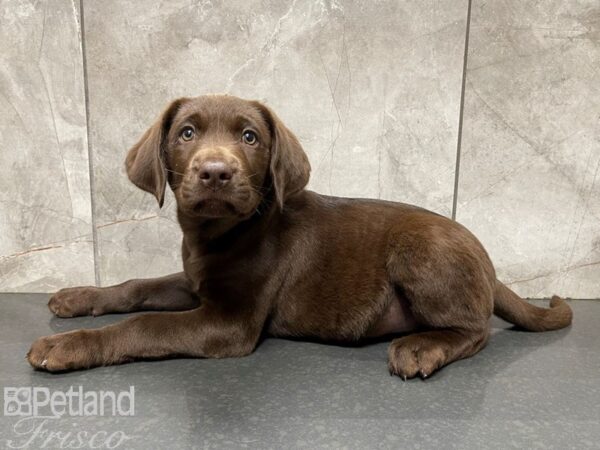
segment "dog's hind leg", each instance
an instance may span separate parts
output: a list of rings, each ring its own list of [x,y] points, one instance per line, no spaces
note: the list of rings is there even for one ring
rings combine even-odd
[[[389,349],[389,368],[391,373],[406,378],[418,376],[426,377],[439,368],[456,360],[471,356],[484,347],[489,337],[489,319],[492,314],[494,301],[495,273],[492,264],[480,243],[464,227],[446,218],[421,215],[406,219],[391,232],[390,252],[387,263],[389,276],[406,299],[420,332],[393,340]]]

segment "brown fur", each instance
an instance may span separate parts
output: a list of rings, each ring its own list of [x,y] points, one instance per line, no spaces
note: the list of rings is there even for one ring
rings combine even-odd
[[[215,358],[247,355],[255,349],[262,333],[345,342],[376,336],[405,333],[392,341],[389,350],[389,371],[402,377],[426,376],[452,361],[473,355],[487,343],[492,312],[526,329],[538,331],[562,328],[571,323],[572,313],[565,301],[554,296],[549,309],[531,306],[497,280],[492,263],[479,241],[459,223],[415,206],[376,200],[327,197],[305,190],[311,168],[299,142],[270,109],[259,103],[228,96],[206,96],[174,101],[130,151],[125,162],[131,182],[154,195],[162,206],[167,183],[176,195],[178,219],[184,234],[182,248],[184,272],[157,279],[129,281],[109,288],[82,287],[61,290],[50,299],[49,308],[59,317],[145,310],[171,310],[136,317],[99,329],[76,331],[37,339],[27,356],[36,369],[59,371],[119,363],[142,358],[162,358],[180,355]]]

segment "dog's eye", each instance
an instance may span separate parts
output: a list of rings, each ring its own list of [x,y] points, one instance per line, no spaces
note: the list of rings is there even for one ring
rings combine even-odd
[[[245,143],[249,145],[255,145],[257,141],[257,137],[256,135],[253,131],[249,130],[245,130],[242,135],[242,139]]]
[[[183,129],[180,134],[181,139],[185,141],[189,141],[193,138],[195,133],[193,128],[189,126],[184,128]]]

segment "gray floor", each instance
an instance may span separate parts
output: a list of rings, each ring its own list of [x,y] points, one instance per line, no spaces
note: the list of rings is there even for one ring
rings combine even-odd
[[[272,339],[265,340],[253,355],[239,359],[217,360],[178,360],[136,363],[57,375],[33,371],[23,359],[32,341],[39,336],[84,327],[97,327],[120,319],[124,316],[70,319],[53,319],[45,306],[46,295],[0,294],[0,380],[3,387],[47,387],[52,391],[67,391],[71,385],[87,391],[125,391],[135,387],[135,416],[78,417],[68,415],[53,419],[2,416],[0,447],[40,448],[47,438],[46,448],[66,448],[68,444],[115,445],[126,435],[118,448],[131,449],[244,448],[427,448],[600,448],[600,301],[572,301],[576,319],[571,329],[539,334],[516,331],[497,319],[493,322],[494,334],[487,348],[471,359],[456,362],[429,379],[404,382],[387,374],[385,343],[354,348]]]

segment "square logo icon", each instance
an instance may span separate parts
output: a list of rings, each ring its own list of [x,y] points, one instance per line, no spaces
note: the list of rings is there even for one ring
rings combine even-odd
[[[32,414],[32,387],[4,387],[4,416],[28,416]]]

